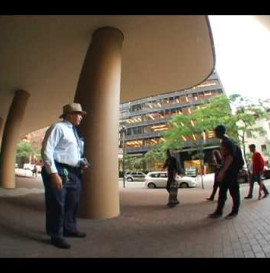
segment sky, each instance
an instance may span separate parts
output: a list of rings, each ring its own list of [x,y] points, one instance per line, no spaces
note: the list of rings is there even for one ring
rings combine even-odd
[[[252,98],[270,99],[270,85],[269,81],[270,77],[270,31],[266,29],[263,25],[256,20],[254,16],[243,15],[239,16],[233,15],[216,15],[212,16],[209,16],[214,42],[216,58],[216,69],[226,93],[228,95],[237,93],[245,97]]]

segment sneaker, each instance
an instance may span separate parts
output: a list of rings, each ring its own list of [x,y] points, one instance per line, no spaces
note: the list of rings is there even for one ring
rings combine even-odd
[[[209,214],[209,218],[215,219],[218,218],[222,216],[222,213],[214,212],[215,213]]]
[[[59,248],[65,249],[69,249],[71,246],[70,244],[66,242],[63,238],[59,237],[52,237],[51,240],[52,245],[53,245]]]
[[[245,199],[252,199],[252,196],[247,196],[245,197],[243,198]]]
[[[212,201],[215,199],[210,197],[209,198],[205,198],[207,199],[205,200]]]
[[[233,212],[232,210],[232,212],[228,214],[225,218],[228,219],[230,219],[237,216],[238,214],[238,212]]]
[[[177,200],[177,201],[167,203],[168,208],[169,207],[173,207],[181,203]]]
[[[268,197],[269,193],[268,193],[264,194],[265,195],[261,198],[265,198]]]

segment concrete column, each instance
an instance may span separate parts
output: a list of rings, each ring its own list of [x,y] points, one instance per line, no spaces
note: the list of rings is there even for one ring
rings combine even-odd
[[[7,118],[4,130],[2,142],[1,155],[1,185],[3,188],[10,189],[15,188],[15,168],[16,154],[17,144],[19,140],[19,134],[21,122],[22,122],[25,110],[30,94],[23,90],[16,90]]]
[[[80,134],[85,138],[85,154],[89,161],[91,166],[83,175],[83,190],[80,208],[80,216],[86,218],[109,218],[118,216],[120,212],[119,205],[118,164],[118,138],[120,94],[121,64],[121,50],[124,37],[121,31],[112,27],[104,27],[95,31],[83,65],[74,101],[82,104],[83,109],[88,113],[79,127]]]

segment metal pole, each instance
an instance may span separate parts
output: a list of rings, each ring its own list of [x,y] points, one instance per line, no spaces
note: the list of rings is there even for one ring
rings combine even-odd
[[[202,189],[204,189],[203,178],[204,169],[203,162],[203,147],[201,144],[201,152],[200,150],[201,156],[201,161],[200,159],[201,167],[201,179]]]
[[[123,188],[125,188],[125,137],[126,131],[124,127],[122,129],[122,134],[123,150]]]
[[[202,189],[204,189],[203,179],[204,171],[204,160],[203,149],[205,141],[205,131],[204,129],[201,135],[202,136],[201,147],[201,152],[200,150],[201,156],[201,177]]]

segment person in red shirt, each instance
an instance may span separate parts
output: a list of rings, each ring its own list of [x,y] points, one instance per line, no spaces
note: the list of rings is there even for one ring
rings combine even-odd
[[[256,180],[260,187],[259,190],[259,200],[261,196],[261,191],[265,192],[263,198],[267,197],[269,194],[269,192],[264,184],[261,180],[261,176],[263,172],[265,166],[265,162],[260,153],[256,151],[256,147],[254,144],[250,144],[252,145],[249,145],[250,152],[253,153],[252,160],[252,172],[250,182],[249,192],[245,199],[251,199],[253,196],[253,191],[254,183]]]

